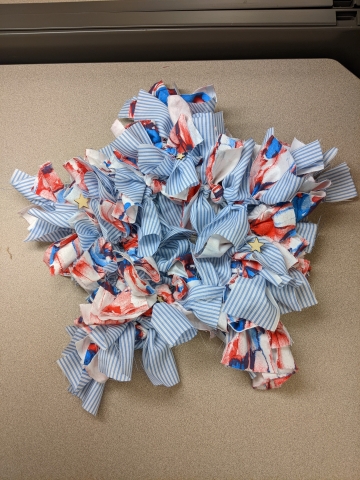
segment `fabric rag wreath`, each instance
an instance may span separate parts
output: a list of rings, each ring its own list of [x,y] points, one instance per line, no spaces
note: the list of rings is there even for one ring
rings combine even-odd
[[[177,88],[168,89],[161,80],[147,92],[143,90],[125,103],[117,117],[131,120],[124,124],[116,119],[111,129],[116,139],[99,151],[88,149],[84,156],[71,159],[63,165],[72,178],[65,186],[49,162],[43,164],[35,177],[16,169],[10,183],[33,204],[20,212],[29,224],[27,241],[54,242],[46,249],[44,260],[53,275],[69,276],[88,293],[87,302],[80,305],[80,316],[66,330],[72,339],[57,362],[70,382],[69,391],[82,400],[83,408],[93,414],[97,413],[106,381],[110,378],[120,381],[130,381],[135,349],[142,349],[143,366],[152,384],[171,387],[180,381],[171,348],[192,339],[200,329],[222,338],[225,344],[222,360],[223,365],[249,372],[254,389],[269,389],[281,386],[297,369],[290,349],[292,340],[279,315],[312,306],[317,303],[308,281],[310,262],[304,256],[313,249],[318,227],[306,219],[319,203],[348,200],[358,195],[346,163],[328,168],[338,151],[335,147],[323,153],[318,139],[306,145],[295,138],[291,144],[279,141],[270,127],[261,146],[250,139],[243,141],[232,137],[225,128],[222,112],[215,112],[216,96],[213,86],[200,88],[191,94],[180,94]]]

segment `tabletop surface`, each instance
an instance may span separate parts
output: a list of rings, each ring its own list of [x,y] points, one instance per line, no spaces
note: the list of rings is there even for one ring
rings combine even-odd
[[[61,164],[74,156],[84,154],[86,148],[100,148],[112,139],[110,127],[124,101],[161,79],[170,86],[174,81],[183,92],[190,92],[203,85],[214,83],[218,98],[218,110],[224,111],[226,125],[234,136],[244,139],[251,137],[260,144],[267,128],[273,125],[278,139],[289,142],[295,137],[306,143],[319,139],[324,150],[336,146],[340,151],[334,163],[348,162],[358,190],[360,185],[359,132],[360,81],[334,60],[317,60],[236,61],[0,66],[0,150],[2,157],[0,195],[1,201],[0,262],[1,266],[0,459],[0,479],[219,479],[357,479],[359,470],[359,320],[359,255],[360,217],[358,200],[337,204],[322,204],[313,215],[313,222],[321,218],[319,235],[313,252],[309,257],[313,265],[310,281],[319,303],[316,307],[281,317],[294,341],[293,352],[299,371],[281,389],[263,392],[251,389],[249,375],[220,365],[222,346],[218,339],[210,340],[203,331],[192,341],[173,349],[182,382],[174,388],[154,387],[144,372],[137,352],[132,382],[108,381],[97,418],[83,411],[79,400],[67,393],[67,381],[55,363],[69,339],[63,327],[73,323],[87,294],[65,277],[51,277],[42,259],[45,245],[24,242],[27,224],[17,213],[29,203],[8,184],[15,167],[35,175],[40,164],[50,160],[64,181],[68,177]]]

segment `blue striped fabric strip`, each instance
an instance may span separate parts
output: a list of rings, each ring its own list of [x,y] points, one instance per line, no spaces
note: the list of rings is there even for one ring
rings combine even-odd
[[[109,159],[114,155],[114,151],[116,148],[113,141],[111,143],[101,148],[99,151],[105,155],[107,159]]]
[[[29,214],[46,222],[55,226],[63,228],[69,228],[69,221],[78,211],[78,207],[70,204],[55,204],[55,210],[50,212],[42,210],[38,208],[32,208],[28,210]]]
[[[220,283],[216,270],[211,258],[197,258],[194,254],[193,258],[194,264],[201,280],[204,285],[219,285]],[[224,259],[224,263],[229,263],[229,259],[226,253],[218,259]],[[231,273],[231,268],[230,271]]]
[[[84,179],[88,189],[88,192],[83,192],[83,196],[90,198],[94,198],[102,200],[108,200],[115,203],[116,199],[115,186],[112,180],[94,167],[94,171],[85,173]]]
[[[70,384],[68,387],[68,393],[69,391],[72,395],[77,397],[81,399],[85,397],[86,391],[90,384],[92,380],[90,377],[90,382],[89,380],[87,384],[85,379],[86,378],[85,375],[87,373],[84,369],[83,371],[82,384],[84,384],[86,385],[81,388],[83,389],[74,389]]]
[[[193,228],[200,234],[208,224],[215,220],[215,212],[208,200],[210,192],[210,190],[201,189],[197,197],[192,206],[190,213],[190,221]]]
[[[294,159],[296,163],[296,167],[297,175],[301,175],[309,172],[322,170],[324,168],[323,155],[320,144],[318,140],[297,149],[292,151],[291,154]]]
[[[118,118],[122,119],[122,118],[126,119],[129,118],[129,109],[131,102],[137,99],[137,97],[131,97],[133,98],[126,100],[119,113],[118,114]]]
[[[103,172],[97,168],[98,167],[93,166],[93,171],[98,179],[98,188],[100,200],[108,200],[115,203],[116,199],[116,195],[114,181],[108,176]],[[86,173],[85,178],[87,174]]]
[[[116,170],[115,177],[115,187],[119,194],[124,194],[134,202],[134,204],[140,205],[142,202],[146,185],[144,179],[136,173],[134,169],[130,168],[120,168]]]
[[[200,155],[209,154],[211,148],[215,145],[218,136],[215,131],[215,115],[211,112],[203,113],[198,113],[194,114],[192,118],[194,124],[196,128],[199,132],[204,141],[195,148],[200,149]]]
[[[199,132],[203,140],[193,151],[198,154],[203,159],[203,163],[201,167],[201,180],[204,185],[206,182],[206,176],[205,172],[208,159],[215,145],[218,136],[215,131],[215,119],[214,114],[209,112],[210,113],[196,114],[193,117],[193,121],[196,128]]]
[[[144,200],[141,212],[141,225],[138,230],[138,237],[139,245],[138,250],[140,258],[141,257],[153,256],[160,244],[161,238],[161,226],[158,215],[157,209],[153,201],[153,198],[147,196]],[[146,188],[150,191],[149,187]]]
[[[295,270],[297,269],[291,268],[289,270],[289,275],[290,275],[292,279],[288,284],[290,286],[297,288],[304,284],[304,278],[306,278],[301,272],[297,273],[299,271]]]
[[[283,256],[279,249],[271,243],[260,237],[260,241],[265,243],[261,248],[261,252],[253,252],[250,259],[259,262],[263,269],[258,273],[269,282],[275,285],[280,286],[287,284],[291,281],[291,276],[289,276],[285,261]],[[247,244],[241,251],[246,251],[249,247]]]
[[[281,288],[278,288],[273,285],[269,285],[271,292],[278,303],[280,309],[280,313],[283,314],[295,311],[300,311],[303,309],[317,304],[317,301],[305,276],[297,270],[291,269],[289,273],[300,285],[295,286],[287,285]]]
[[[338,150],[335,146],[324,153],[323,158],[324,167],[325,169],[336,156],[338,152]]]
[[[75,390],[70,384],[68,387],[68,393],[69,391],[72,395],[77,397],[81,399],[82,398],[84,397],[86,392],[87,388],[88,387],[90,382],[81,390]]]
[[[181,227],[177,227],[173,225],[169,225],[164,221],[162,224],[162,234],[163,236],[161,240],[160,247],[161,248],[165,247],[169,247],[170,251],[172,251],[174,244],[169,243],[174,240],[181,241],[182,239],[186,239],[192,236],[195,232],[195,230],[189,230],[185,228]],[[188,247],[188,243],[182,247],[180,247],[179,251],[183,251],[183,247]],[[178,254],[181,255],[183,254]]]
[[[73,231],[69,229],[57,229],[49,233],[46,233],[36,238],[30,238],[30,234],[24,241],[26,242],[29,241],[46,242],[46,243],[50,242],[51,243],[59,241],[66,236],[72,233],[73,233]]]
[[[89,383],[91,383],[93,379],[92,379],[86,371],[84,368],[81,373],[81,375],[77,384],[77,385],[76,389],[73,389],[73,387],[71,387],[74,392],[75,396],[76,395],[80,393],[89,386]]]
[[[133,126],[126,130],[112,142],[107,146],[104,147],[99,151],[105,154],[109,159],[112,154],[114,150],[118,150],[122,154],[127,157],[133,158],[137,158],[138,147],[142,142],[139,141],[138,138],[131,134],[131,129]],[[149,136],[146,143],[151,143]],[[139,125],[138,123],[134,125]]]
[[[136,122],[128,128],[127,131],[130,132],[133,137],[137,139],[140,144],[151,144],[152,142],[146,130],[143,125],[139,122]]]
[[[274,135],[274,127],[271,127],[266,131],[265,136],[262,143],[262,148],[263,148],[269,139],[270,137]]]
[[[223,111],[219,111],[219,112],[214,113],[214,119],[216,131],[216,136],[223,134],[225,134],[225,126],[224,122]]]
[[[24,241],[53,242],[57,241],[74,232],[69,228],[60,228],[43,220],[39,219],[29,228],[30,232]]]
[[[325,202],[335,202],[347,200],[354,198],[358,195],[356,189],[355,185],[352,179],[349,168],[346,163],[342,163],[334,168],[323,172],[317,177],[317,181],[320,182],[326,180],[331,180],[331,186],[327,188]]]
[[[170,387],[176,384],[180,381],[178,374],[174,357],[171,350],[167,344],[155,330],[150,328],[147,333],[143,348],[142,357],[144,369],[152,383],[155,385],[162,385]]]
[[[97,177],[94,172],[90,171],[85,173],[84,180],[88,190],[82,193],[85,198],[98,198],[100,197],[99,190],[99,182]]]
[[[174,307],[164,302],[160,303],[156,303],[153,308],[151,323],[154,328],[160,336],[166,343],[169,346],[174,346],[191,340],[197,333],[196,329],[191,324],[183,313],[182,313]]]
[[[206,256],[206,245],[211,237],[217,235],[222,237],[229,242],[228,248],[230,248],[232,243],[237,249],[243,242],[248,232],[249,225],[248,227],[247,211],[246,207],[239,205],[229,205],[223,209],[210,224],[206,226],[199,236],[196,244],[195,255],[200,256]],[[217,252],[212,252],[211,256],[216,257],[221,256],[224,252],[221,251]]]
[[[188,104],[192,113],[192,114],[205,113],[209,112],[213,113],[215,109],[216,105],[216,98],[213,98],[207,102],[199,103],[188,102]]]
[[[249,320],[257,325],[269,330],[273,330],[277,325],[279,317],[277,309],[273,303],[269,299],[266,293],[266,281],[261,275],[257,275],[251,279],[243,277],[239,277],[236,281],[223,307],[223,311],[234,317]]]
[[[140,120],[151,120],[155,122],[158,129],[161,137],[168,138],[170,132],[173,126],[169,114],[167,106],[162,102],[155,97],[144,90],[140,90],[139,92],[135,109],[134,118],[135,121]]]
[[[187,155],[193,162],[195,166],[199,166],[198,165],[202,159],[202,158],[194,148],[194,149],[187,154]],[[201,145],[202,142],[203,144],[203,140],[200,144],[197,145]]]
[[[46,199],[32,192],[31,189],[34,185],[36,178],[35,176],[31,176],[20,170],[16,169],[13,174],[10,180],[11,185],[22,194],[25,198],[31,202],[36,205],[42,206],[45,210],[50,211],[55,209],[54,202]]]
[[[270,205],[274,205],[278,203],[286,202],[291,201],[296,194],[299,190],[303,182],[303,178],[299,177],[288,171],[269,189],[261,196],[261,202]]]
[[[174,160],[170,159],[168,156],[164,156],[163,160],[162,161],[152,173],[156,176],[161,178],[164,179],[168,177],[171,173],[174,167]]]
[[[160,246],[160,247],[155,254],[154,258],[160,271],[166,273],[168,271],[175,261],[175,259],[189,252],[190,248],[189,241],[185,238],[177,239],[171,239],[164,244]]]
[[[172,277],[165,275],[160,273],[160,275],[161,283],[165,284],[169,286],[173,285],[172,284]]]
[[[87,385],[79,396],[82,400],[82,406],[85,410],[93,415],[96,415],[98,411],[103,393],[105,385],[104,383],[100,383],[93,380],[87,384]]]
[[[157,148],[157,147],[150,145],[139,145],[138,152],[138,165],[141,172],[145,174],[155,174],[161,176],[168,177],[171,173],[174,167],[174,161],[170,154]]]
[[[127,323],[122,325],[106,326],[99,325],[93,328],[92,332],[89,335],[93,342],[95,342],[100,348],[105,350],[112,346],[117,339],[123,334],[125,329],[127,328]]]
[[[224,286],[202,285],[198,285],[190,289],[184,301],[180,302],[185,309],[194,312],[197,318],[206,324],[215,329],[217,326],[221,310],[224,292]]]
[[[287,275],[285,276],[280,276],[273,271],[273,270],[266,268],[262,268],[258,275],[261,275],[267,281],[267,285],[272,284],[276,286],[280,287],[287,284],[291,281],[291,277]]]
[[[199,258],[193,255],[194,264],[198,272],[203,285],[208,285],[223,286],[227,284],[231,277],[231,262],[227,251],[222,257],[216,258]]]
[[[244,146],[241,154],[240,161],[232,172],[224,178],[222,184],[224,191],[223,195],[226,201],[233,202],[240,200],[244,200],[250,196],[248,177],[250,173],[251,161],[255,143],[253,139],[249,139],[244,142]]]
[[[273,296],[277,302],[280,310],[280,313],[283,314],[289,313],[295,311],[301,311],[301,307],[300,307],[296,293],[296,288],[291,286],[287,285],[281,288],[279,288],[272,284],[268,284],[268,288],[269,288]]]
[[[66,358],[66,356],[68,356],[72,354],[77,353],[75,343],[72,338],[70,342],[67,346],[66,346],[62,352],[62,358]],[[67,368],[68,362],[65,362],[64,366],[65,370],[61,367],[63,371],[67,378],[68,378],[65,372],[68,369]],[[60,366],[59,362],[58,360],[58,365]]]
[[[96,239],[100,237],[100,233],[98,229],[94,224],[92,220],[85,214],[79,218],[75,221],[73,225],[75,230],[78,235],[82,249],[85,251],[89,249]]]
[[[262,265],[263,269],[267,269],[277,274],[282,278],[285,283],[291,279],[289,277],[287,280],[288,275],[288,271],[285,262],[284,258],[281,252],[276,246],[271,243],[260,237],[260,242],[264,242],[264,244],[261,248],[261,252],[252,252],[252,260],[259,262]],[[254,240],[254,237],[249,237],[248,241],[249,243],[250,239]],[[247,244],[246,248],[250,248]],[[244,247],[243,251],[247,251]]]
[[[295,269],[291,269],[289,272],[291,276],[301,284],[296,288],[296,292],[298,301],[301,308],[307,308],[315,305],[318,303],[307,279],[303,274],[303,273]]]
[[[74,390],[76,390],[79,381],[83,370],[81,364],[80,358],[76,350],[75,351],[59,359],[57,363],[67,378]]]
[[[171,226],[169,228],[163,225],[162,226],[162,232],[163,236],[161,242],[161,247],[165,246],[163,245],[168,245],[169,239],[174,240],[176,239],[178,241],[184,238],[188,238],[192,236],[195,232],[193,230],[189,230],[181,227]]]
[[[131,379],[134,354],[135,338],[135,327],[133,322],[130,322],[117,340],[113,345],[105,350],[100,350],[98,354],[99,358],[99,370],[107,376],[118,381],[130,381]]]
[[[65,329],[69,336],[72,337],[74,336],[78,329],[77,327],[73,325],[68,325],[70,326],[65,327]]]
[[[159,207],[161,213],[163,214],[159,216],[161,222],[166,224],[168,227],[173,226],[179,227],[181,223],[182,215],[182,209],[183,211],[182,205],[177,204],[172,201],[164,195],[159,195],[157,200]]]
[[[125,234],[119,230],[113,225],[103,219],[100,214],[99,208],[99,204],[98,200],[92,199],[90,203],[91,208],[95,215],[100,227],[103,236],[109,241],[113,243],[117,243],[122,236]]]
[[[72,338],[72,339],[75,343],[85,338],[87,334],[86,333],[83,329],[76,327],[75,333],[74,334]]]
[[[188,155],[184,160],[178,160],[174,162],[174,167],[167,181],[166,186],[166,193],[171,196],[174,196],[185,190],[187,188],[198,185],[199,181],[198,178],[193,161]]]
[[[318,225],[310,222],[298,222],[296,225],[296,232],[302,237],[306,239],[309,243],[309,245],[305,248],[305,252],[310,253],[311,253],[315,243],[317,234]]]
[[[74,326],[67,326],[66,329],[71,338],[70,342],[65,348],[62,353],[63,358],[64,357],[73,353],[77,353],[77,350],[75,344],[76,341],[80,340],[86,336],[86,332],[85,331]]]
[[[70,342],[63,352],[63,357],[57,361],[58,364],[70,383],[69,392],[81,399],[83,408],[91,414],[96,415],[99,407],[105,383],[99,383],[92,379],[82,367],[81,360],[76,348],[75,343],[87,336],[85,330],[71,326],[66,329],[70,336],[72,337]]]

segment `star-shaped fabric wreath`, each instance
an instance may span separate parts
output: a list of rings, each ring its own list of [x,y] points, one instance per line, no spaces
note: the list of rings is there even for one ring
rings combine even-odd
[[[346,163],[330,166],[338,151],[334,147],[324,153],[318,140],[305,144],[295,139],[290,145],[275,138],[272,127],[267,131],[261,146],[252,139],[242,140],[232,137],[225,128],[222,111],[215,112],[216,97],[213,85],[200,88],[192,94],[180,94],[177,89],[169,89],[160,81],[148,91],[143,90],[125,103],[112,127],[116,137],[113,142],[98,151],[87,149],[84,157],[75,157],[63,164],[72,179],[65,185],[54,171],[50,162],[43,164],[35,177],[16,169],[11,180],[12,185],[34,205],[21,212],[29,224],[27,241],[52,242],[45,251],[44,260],[52,274],[70,277],[83,288],[87,296],[73,325],[67,329],[71,339],[58,363],[70,382],[69,391],[81,399],[83,407],[92,414],[97,413],[106,381],[110,378],[120,381],[131,380],[134,350],[142,349],[143,366],[152,384],[170,386],[180,381],[171,348],[192,339],[200,329],[223,338],[225,345],[222,361],[224,365],[249,372],[254,389],[268,389],[281,386],[297,369],[290,349],[292,341],[288,332],[280,320],[280,315],[312,306],[317,303],[308,281],[310,264],[305,255],[313,248],[318,226],[308,221],[308,216],[319,203],[349,200],[357,194]]]

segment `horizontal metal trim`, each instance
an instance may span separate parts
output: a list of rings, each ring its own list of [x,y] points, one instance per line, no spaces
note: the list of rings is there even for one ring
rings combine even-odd
[[[38,3],[0,4],[0,15],[11,14],[27,14],[50,13],[54,14],[63,13],[106,12],[154,12],[167,11],[238,10],[272,9],[317,8],[333,7],[333,0],[150,0],[119,0],[115,1],[95,1]]]
[[[173,28],[180,27],[193,28],[219,26],[235,27],[242,26],[265,26],[269,27],[278,26],[327,26],[336,25],[336,10],[308,10],[261,10],[225,11],[168,12],[124,12],[120,13],[114,12],[86,12],[75,14],[66,13],[54,15],[45,13],[30,15],[25,14],[5,15],[0,15],[0,31],[19,30],[90,29],[127,28]]]
[[[312,26],[272,28],[264,27],[205,28],[119,29],[80,30],[26,31],[0,31],[0,64],[23,64],[109,62],[176,61],[231,59],[310,58],[332,58],[339,61],[354,74],[360,77],[360,57],[354,45],[358,45],[360,41],[360,29],[346,26],[328,26],[316,27]]]

